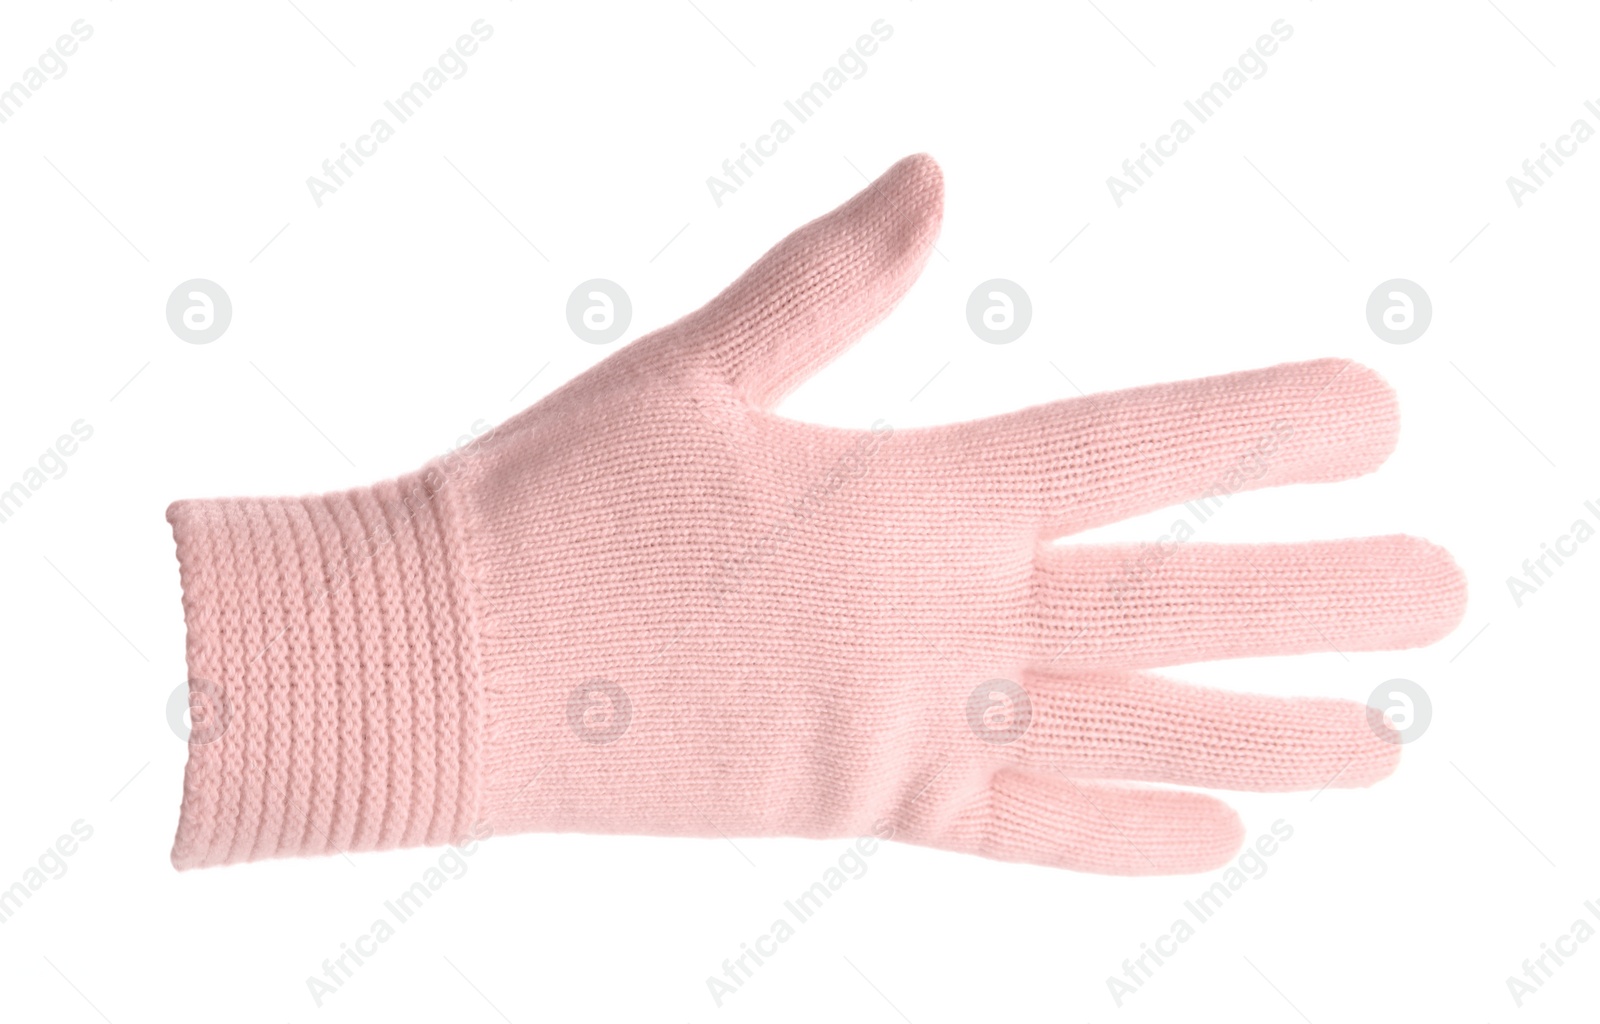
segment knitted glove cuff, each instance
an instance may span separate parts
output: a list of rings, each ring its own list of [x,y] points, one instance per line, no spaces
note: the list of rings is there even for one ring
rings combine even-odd
[[[446,475],[436,466],[376,486],[301,498],[179,501],[167,510],[176,541],[187,633],[192,729],[180,821],[171,860],[181,869],[264,858],[447,843],[467,834],[479,805],[481,692],[473,586],[465,574],[463,535]]]

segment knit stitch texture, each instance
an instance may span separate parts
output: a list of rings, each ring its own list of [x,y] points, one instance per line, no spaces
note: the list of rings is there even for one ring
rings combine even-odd
[[[1189,687],[1147,671],[1207,659],[1411,647],[1439,640],[1462,618],[1465,580],[1444,550],[1405,536],[1283,544],[1056,545],[1056,538],[1184,501],[1212,503],[1253,487],[1346,479],[1376,469],[1397,441],[1396,397],[1372,370],[1338,359],[1078,398],[950,427],[843,430],[793,421],[770,411],[785,394],[884,317],[917,278],[938,234],[944,192],[937,164],[921,155],[903,160],[844,206],[792,233],[707,306],[633,343],[456,454],[375,487],[313,497],[177,501],[168,511],[178,550],[195,716],[173,862],[179,867],[454,842],[482,823],[499,834],[542,830],[694,836],[880,836],[1007,860],[1125,874],[1205,871],[1228,860],[1243,839],[1239,817],[1214,796],[1161,785],[1268,791],[1368,785],[1393,771],[1400,749],[1383,723],[1352,701],[1273,698]]]

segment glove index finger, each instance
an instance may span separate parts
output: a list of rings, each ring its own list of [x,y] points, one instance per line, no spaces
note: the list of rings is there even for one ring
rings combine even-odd
[[[1389,456],[1398,438],[1398,408],[1393,390],[1373,371],[1349,360],[1327,359],[1068,399],[983,420],[933,428],[917,440],[919,456],[932,465],[957,466],[972,477],[975,498],[1001,509],[1031,512],[1044,537],[1062,536],[1185,502],[1214,508],[1235,492],[1292,483],[1338,481],[1372,472]]]

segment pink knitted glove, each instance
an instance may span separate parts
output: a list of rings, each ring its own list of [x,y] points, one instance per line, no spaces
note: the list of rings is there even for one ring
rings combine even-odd
[[[700,836],[880,836],[1006,860],[1127,874],[1204,871],[1229,860],[1243,838],[1238,816],[1211,796],[1141,782],[1268,791],[1368,785],[1393,771],[1400,749],[1359,703],[1271,698],[1189,688],[1141,670],[1209,659],[1424,645],[1451,631],[1463,612],[1465,581],[1446,551],[1405,536],[1280,545],[1055,546],[1051,539],[1187,500],[1211,509],[1231,491],[1351,477],[1376,469],[1397,440],[1396,397],[1370,369],[1332,359],[1070,400],[976,422],[916,430],[822,428],[773,415],[774,403],[886,315],[919,274],[939,230],[943,189],[937,164],[921,155],[901,161],[854,199],[782,241],[709,305],[629,346],[456,455],[372,488],[301,498],[182,501],[169,508],[180,564],[196,716],[173,859],[178,867],[457,841],[471,834],[558,831]]]

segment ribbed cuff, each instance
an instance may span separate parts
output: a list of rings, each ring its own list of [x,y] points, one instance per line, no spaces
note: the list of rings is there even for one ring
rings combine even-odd
[[[179,501],[167,510],[177,545],[187,636],[192,725],[182,807],[171,860],[179,869],[277,857],[447,843],[467,834],[478,805],[481,691],[472,590],[463,558],[465,546],[445,475],[431,469],[373,487],[304,498]]]

